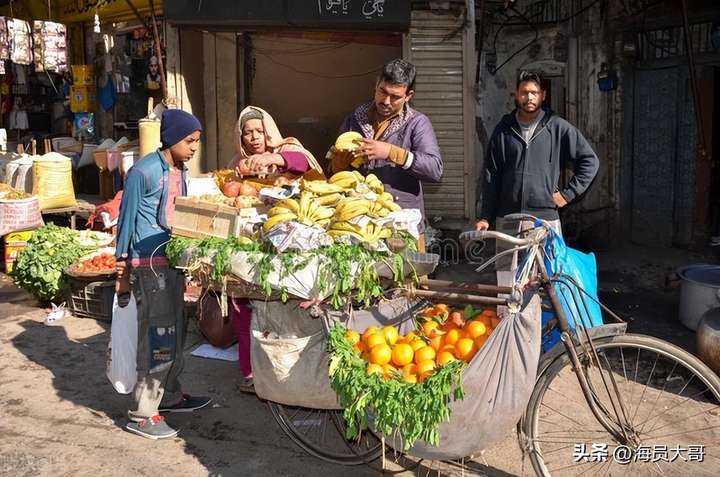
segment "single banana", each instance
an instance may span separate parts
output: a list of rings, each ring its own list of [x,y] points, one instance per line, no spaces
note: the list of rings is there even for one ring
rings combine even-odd
[[[379,198],[385,200],[385,201],[394,202],[394,198],[393,197],[390,193],[386,192],[384,192],[379,195]]]
[[[396,202],[385,200],[382,196],[376,200],[376,203],[380,205],[384,208],[390,210],[388,211],[394,212],[402,209],[401,208],[401,207],[395,203]]]
[[[332,230],[332,229],[328,231],[328,235],[329,235],[333,238],[338,238],[348,236],[356,238],[357,240],[361,242],[365,241],[363,236],[355,232],[348,231]]]
[[[329,219],[333,216],[335,212],[332,208],[319,206],[310,217],[313,221],[317,222],[321,220]]]
[[[292,198],[288,198],[281,201],[277,204],[278,206],[283,207],[290,209],[293,213],[297,214],[299,211],[299,204],[296,200]]]
[[[335,221],[330,227],[330,231],[343,231],[348,232],[359,233],[363,230],[358,226],[345,221]]]
[[[359,133],[355,131],[347,131],[347,132],[340,134],[336,140],[335,145],[335,149],[343,151],[352,151],[356,149],[357,145],[356,141],[362,140],[363,136]]]
[[[336,193],[332,194],[325,195],[315,199],[319,205],[324,206],[335,206],[343,198],[343,194]]]
[[[351,171],[356,178],[357,178],[358,182],[364,182],[365,178],[364,177],[359,171],[355,170]]]
[[[300,196],[299,205],[299,210],[297,214],[299,219],[303,219],[307,216],[307,212],[309,208],[312,198],[312,194],[305,191],[303,191]]]
[[[294,213],[291,209],[277,205],[277,206],[273,207],[267,212],[268,216],[272,216],[282,214],[291,213],[295,214]]]
[[[337,184],[341,185],[350,181],[353,185],[358,181],[357,177],[350,171],[340,171],[329,178],[328,181],[329,184]]]
[[[330,184],[325,181],[317,180],[315,181],[303,181],[303,190],[308,191],[320,196],[325,195],[344,192],[344,188],[334,184]]]
[[[263,229],[267,231],[279,224],[282,223],[297,219],[296,215],[292,213],[285,214],[281,214],[270,217],[268,219],[263,225]]]

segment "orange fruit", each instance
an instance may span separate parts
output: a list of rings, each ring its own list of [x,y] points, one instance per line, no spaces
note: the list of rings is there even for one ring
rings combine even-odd
[[[410,331],[403,337],[406,343],[408,343],[408,344],[417,339],[419,337],[412,331]]]
[[[456,357],[451,353],[447,351],[441,351],[438,355],[436,361],[439,366],[442,366],[448,363],[456,360]]]
[[[351,344],[354,345],[358,344],[360,341],[360,335],[357,331],[351,330],[347,330],[345,336],[346,340]]]
[[[437,351],[442,347],[443,343],[443,335],[439,335],[434,337],[430,340],[429,346],[433,348],[436,352]]]
[[[413,348],[409,344],[403,343],[399,343],[392,347],[392,351],[391,360],[395,366],[402,367],[412,362],[414,357],[414,352]]]
[[[461,360],[469,361],[472,357],[476,351],[475,343],[472,339],[468,338],[461,338],[456,344],[456,350],[455,357]]]
[[[367,368],[366,369],[366,373],[367,375],[376,374],[383,374],[383,369],[381,365],[375,364],[368,364]]]
[[[457,329],[453,329],[449,331],[448,331],[446,335],[445,334],[445,339],[444,343],[447,345],[455,345],[458,340],[462,337],[461,331]]]
[[[417,374],[420,378],[421,381],[427,378],[432,372],[436,366],[435,360],[429,359],[420,362],[417,367]]]
[[[375,333],[377,334],[370,335],[365,342],[367,348],[371,350],[376,346],[386,344],[384,336],[380,333]]]
[[[370,326],[362,333],[362,337],[361,338],[363,342],[366,342],[369,337],[370,336],[378,332],[378,328],[375,326]]]
[[[488,330],[486,326],[482,322],[478,321],[471,321],[466,324],[464,329],[466,333],[468,338],[474,339],[478,337],[486,334]]]
[[[500,322],[500,319],[494,317],[492,318],[491,319],[491,324],[493,329],[497,327]]]
[[[450,307],[446,304],[436,304],[434,307],[436,314],[450,313]]]
[[[435,350],[429,346],[425,346],[415,351],[414,358],[414,362],[419,365],[421,362],[435,359],[436,354]]]
[[[425,309],[424,309],[422,313],[423,316],[427,318],[431,318],[435,316],[437,314],[436,311],[434,307],[429,307]]]
[[[386,344],[381,344],[374,347],[370,350],[369,357],[369,362],[375,364],[383,365],[388,364],[391,360],[392,352],[390,347]]]
[[[403,378],[404,381],[410,383],[415,384],[418,382],[418,378],[416,374],[407,374],[409,375],[404,375]]]
[[[434,321],[430,320],[422,323],[422,331],[425,336],[429,338],[433,338],[435,336],[439,334],[438,331],[439,324]]]
[[[393,326],[384,326],[381,331],[387,343],[392,346],[398,341],[399,335],[398,330]]]
[[[440,351],[446,351],[452,353],[454,356],[455,352],[455,347],[456,346],[447,344],[443,346]]]
[[[482,316],[486,316],[489,318],[493,318],[493,317],[497,318],[497,314],[495,310],[489,308],[484,310],[483,309]]]
[[[473,321],[479,322],[483,324],[486,328],[487,329],[491,329],[492,327],[492,322],[490,317],[485,315],[480,315],[474,320]]]
[[[384,378],[391,378],[394,374],[398,372],[398,371],[395,367],[390,364],[386,364],[382,365],[382,366]]]
[[[475,345],[478,349],[479,350],[485,343],[488,338],[488,335],[483,335],[476,337],[474,340]]]
[[[427,346],[425,342],[421,339],[417,339],[408,344],[413,348],[413,351],[416,351],[421,348]]]
[[[409,375],[416,374],[417,372],[417,365],[413,363],[412,363],[405,365],[402,369],[403,375]]]

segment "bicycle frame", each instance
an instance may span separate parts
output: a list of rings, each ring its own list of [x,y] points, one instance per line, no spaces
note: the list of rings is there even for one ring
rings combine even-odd
[[[549,275],[541,254],[536,254],[535,261],[539,278],[538,283],[545,291],[549,299],[557,320],[557,327],[561,333],[561,341],[570,359],[583,394],[591,411],[600,424],[620,442],[624,444],[631,444],[635,441],[634,436],[627,434],[630,428],[627,410],[619,393],[614,377],[610,374],[613,388],[618,399],[617,404],[613,399],[602,371],[601,375],[611,400],[613,410],[618,422],[610,418],[609,410],[602,405],[596,397],[596,393],[584,372],[579,359],[575,341],[572,337],[572,331],[566,314],[561,304],[553,279]],[[592,338],[586,331],[586,338],[592,353],[588,353],[589,359],[597,359],[598,367],[602,370],[598,356],[592,343]]]

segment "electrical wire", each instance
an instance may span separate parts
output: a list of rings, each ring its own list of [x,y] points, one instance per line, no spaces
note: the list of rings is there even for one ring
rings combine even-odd
[[[535,31],[535,35],[533,39],[523,46],[517,50],[498,66],[494,67],[490,73],[494,75],[503,67],[515,57],[520,53],[533,44],[538,40],[539,36],[539,30],[536,25],[532,24],[524,15],[513,7],[510,7],[510,9],[517,13],[521,18],[525,20],[528,25],[532,27]],[[500,29],[499,29],[495,36],[495,40],[493,46],[493,51],[496,51],[495,43],[497,39]]]
[[[363,77],[376,74],[381,71],[382,67],[375,68],[371,70],[359,73],[343,75],[328,75],[309,71],[305,71],[298,69],[293,66],[278,61],[267,54],[257,51],[258,54],[266,58],[271,62],[275,64],[289,69],[297,73],[327,79],[345,79],[350,78]]]
[[[583,13],[591,8],[596,4],[604,0],[594,0],[587,5],[576,12],[566,17],[560,19],[548,21],[531,21],[526,18],[517,10],[513,7],[510,7],[522,17],[527,20],[524,22],[491,22],[495,25],[512,26],[523,26],[527,24],[534,25],[549,25],[553,24],[564,23],[570,20]],[[548,0],[546,0],[542,3],[548,3]]]

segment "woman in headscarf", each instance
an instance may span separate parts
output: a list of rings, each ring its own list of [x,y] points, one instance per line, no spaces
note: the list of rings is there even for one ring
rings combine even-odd
[[[230,164],[229,168],[238,169],[239,175],[245,175],[249,173],[269,173],[274,171],[291,178],[299,176],[312,180],[325,178],[322,169],[312,154],[302,146],[299,140],[293,137],[283,138],[280,133],[274,120],[268,113],[259,107],[248,106],[241,111],[235,131],[235,139],[237,152]]]
[[[273,118],[263,109],[253,106],[248,106],[241,111],[235,131],[236,154],[228,167],[236,169],[240,176],[251,174],[276,172],[289,179],[294,179],[300,176],[310,180],[325,179],[322,168],[314,157],[297,139],[290,137],[286,138],[282,137]],[[239,365],[242,375],[242,379],[238,386],[242,392],[254,392],[252,371],[250,357],[250,331],[252,311],[246,299],[233,299],[230,314],[234,330],[238,339]],[[277,179],[273,173],[272,180]]]

